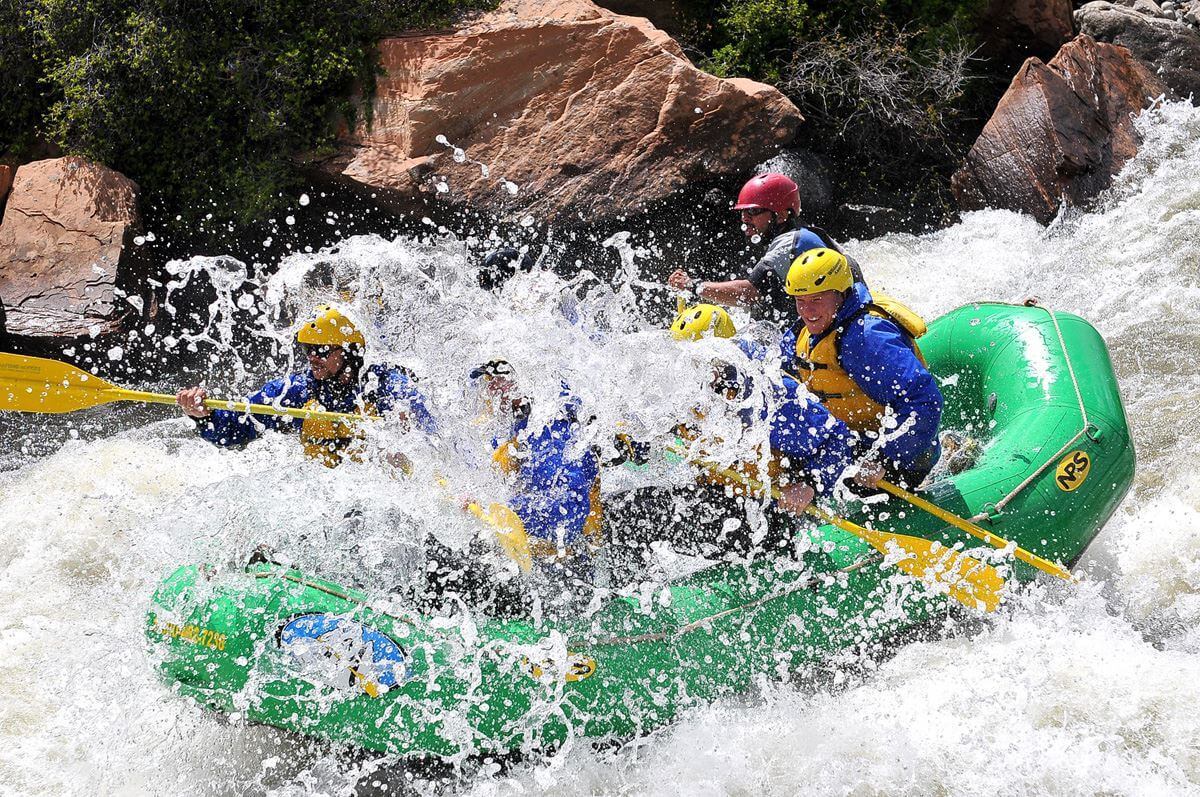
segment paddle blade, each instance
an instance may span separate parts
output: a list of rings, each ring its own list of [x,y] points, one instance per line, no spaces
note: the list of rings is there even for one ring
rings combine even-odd
[[[915,577],[938,591],[943,591],[967,607],[990,612],[998,608],[1005,582],[995,568],[933,541],[898,534],[876,533],[870,541],[873,546],[885,554],[885,562],[889,562],[905,573]]]
[[[120,389],[105,380],[66,363],[48,359],[4,353],[0,353],[0,411],[11,411],[49,413],[67,413],[119,400]]]
[[[513,510],[504,504],[496,503],[489,504],[486,509],[476,503],[470,503],[467,508],[471,513],[492,527],[501,548],[508,557],[518,564],[522,571],[528,572],[532,565],[532,556],[523,523]]]

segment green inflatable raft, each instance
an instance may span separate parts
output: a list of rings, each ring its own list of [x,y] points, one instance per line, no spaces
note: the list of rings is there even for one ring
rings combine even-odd
[[[589,616],[555,624],[424,616],[295,570],[263,562],[235,572],[215,572],[210,566],[182,566],[155,591],[146,621],[152,658],[173,690],[219,712],[237,712],[247,720],[388,753],[452,756],[522,751],[557,746],[570,737],[626,739],[669,722],[690,704],[748,690],[758,678],[784,677],[845,649],[875,642],[948,611],[953,603],[944,590],[902,573],[867,543],[830,525],[806,531],[812,544],[802,563],[764,558],[748,564],[716,564],[670,584],[649,600],[615,596]],[[1125,495],[1134,473],[1134,452],[1106,345],[1093,327],[1077,316],[1037,307],[981,304],[961,308],[935,321],[920,344],[946,398],[943,428],[966,430],[984,444],[975,465],[936,482],[921,496],[1048,560],[1069,566],[1077,560]],[[949,525],[892,499],[856,522],[976,551],[981,543]],[[1012,582],[1031,580],[1038,571],[1009,558],[1002,566]]]

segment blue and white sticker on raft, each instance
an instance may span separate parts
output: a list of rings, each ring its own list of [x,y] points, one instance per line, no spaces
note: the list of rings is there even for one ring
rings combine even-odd
[[[277,637],[281,650],[291,654],[301,676],[310,682],[328,685],[341,690],[362,691],[374,699],[411,677],[410,659],[400,645],[380,631],[353,621],[342,615],[314,613],[295,616],[281,627]]]

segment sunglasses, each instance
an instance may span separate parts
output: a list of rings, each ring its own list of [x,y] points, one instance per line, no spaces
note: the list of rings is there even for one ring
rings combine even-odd
[[[314,356],[323,359],[327,358],[333,353],[341,349],[341,346],[333,345],[300,344],[300,347],[305,356]]]
[[[740,212],[742,216],[753,217],[757,217],[763,214],[770,212],[768,209],[759,207],[757,208],[750,208],[742,209]]]

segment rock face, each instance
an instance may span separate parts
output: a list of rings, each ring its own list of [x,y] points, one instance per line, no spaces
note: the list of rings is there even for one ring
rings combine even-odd
[[[748,80],[721,80],[694,68],[674,41],[643,19],[616,15],[583,0],[505,0],[501,7],[453,33],[387,39],[380,44],[385,74],[378,82],[373,124],[348,136],[338,155],[321,163],[320,170],[402,204],[424,192],[458,205],[468,204],[510,217],[594,222],[619,217],[693,182],[742,175],[793,137],[802,118],[796,107],[774,88]]]
[[[1107,2],[1088,2],[1074,13],[1081,32],[1099,41],[1125,46],[1140,60],[1153,68],[1167,86],[1181,99],[1193,95],[1193,102],[1200,101],[1200,32],[1186,23],[1140,12],[1136,9]],[[1196,10],[1189,10],[1187,14],[1200,15],[1200,5],[1196,5]]]
[[[124,318],[135,314],[135,308],[118,297],[118,291],[127,288],[139,294],[144,277],[121,254],[140,222],[137,185],[121,174],[77,158],[62,158],[29,163],[17,169],[0,229],[0,298],[7,309],[7,327],[10,334],[36,337],[51,336],[73,337],[92,336],[118,331]]]
[[[986,57],[998,58],[1014,67],[1030,56],[1046,59],[1051,57],[1073,36],[1072,0],[991,0],[982,13],[978,26],[984,43],[981,54]]]
[[[952,188],[960,207],[965,210],[995,207],[1028,212],[1046,224],[1055,216],[1062,201],[1077,205],[1108,187],[1112,177],[1137,150],[1139,144],[1131,120],[1165,89],[1162,82],[1124,48],[1080,36],[1062,48],[1049,64],[1030,58],[1020,70],[958,172],[952,177]]]

